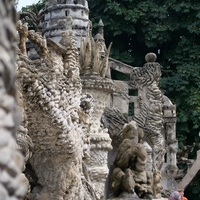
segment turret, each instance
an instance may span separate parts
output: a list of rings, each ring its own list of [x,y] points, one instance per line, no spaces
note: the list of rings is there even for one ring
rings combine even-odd
[[[87,28],[88,30],[89,16],[89,11],[88,4],[87,0],[50,0],[46,2],[45,6],[43,23],[43,27],[42,31],[45,37],[47,38],[51,38],[55,41],[57,42],[61,39],[61,35],[66,29],[66,18],[67,16],[71,16],[73,20],[73,23],[72,28],[74,32],[77,39],[77,46],[80,47],[80,38],[86,36]]]

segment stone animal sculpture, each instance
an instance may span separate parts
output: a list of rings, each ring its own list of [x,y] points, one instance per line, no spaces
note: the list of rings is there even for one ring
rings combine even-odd
[[[152,155],[153,165],[159,170],[161,170],[164,160],[165,149],[164,148],[164,138],[162,134],[163,127],[164,123],[163,116],[163,110],[164,96],[158,86],[158,83],[161,75],[160,64],[156,62],[157,56],[153,53],[149,53],[145,56],[146,62],[143,67],[134,67],[132,72],[130,75],[131,79],[129,83],[129,86],[138,90],[140,94],[137,99],[139,107],[139,113],[133,116],[129,117],[116,109],[106,108],[102,119],[104,126],[108,128],[109,133],[114,142],[113,142],[117,147],[118,145],[114,143],[120,143],[122,139],[122,130],[124,124],[134,120],[140,128],[142,128],[144,132],[144,136],[143,140],[147,142],[151,146],[152,150]]]
[[[124,125],[123,132],[123,140],[118,149],[116,157],[114,164],[115,167],[112,174],[112,186],[114,195],[117,196],[124,192],[128,193],[137,194],[138,197],[152,197],[152,191],[150,186],[152,184],[147,173],[145,169],[146,165],[147,157],[147,153],[144,147],[141,142],[143,137],[143,130],[137,126],[136,122],[132,121]]]
[[[163,115],[162,108],[164,101],[163,94],[160,90],[158,86],[159,80],[161,76],[161,72],[160,65],[156,60],[157,58],[156,54],[152,53],[148,53],[145,57],[146,62],[142,68],[138,68],[134,69],[131,75],[131,79],[135,85],[135,87],[145,91],[146,89],[145,95],[139,97],[140,113],[132,118],[137,122],[138,126],[144,130],[144,140],[151,146],[152,150],[153,164],[156,169],[160,170],[164,162],[164,156],[165,152],[164,145],[164,140],[163,136],[161,132],[164,124],[163,119]]]

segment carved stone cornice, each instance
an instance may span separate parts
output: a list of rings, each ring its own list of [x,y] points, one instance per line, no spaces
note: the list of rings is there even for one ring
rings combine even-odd
[[[114,88],[113,81],[110,79],[104,78],[97,76],[89,75],[87,76],[82,76],[81,79],[82,87],[85,89],[96,89],[105,91],[109,93],[111,93],[115,90]]]

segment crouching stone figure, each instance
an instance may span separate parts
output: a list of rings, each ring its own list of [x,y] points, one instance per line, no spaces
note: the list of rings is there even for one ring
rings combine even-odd
[[[114,196],[121,196],[126,193],[131,194],[134,196],[141,198],[152,198],[153,191],[152,190],[152,173],[145,170],[147,158],[147,153],[142,143],[143,134],[143,130],[137,126],[136,121],[132,121],[124,125],[123,130],[123,140],[118,149],[114,164],[115,167],[112,174],[112,188]]]

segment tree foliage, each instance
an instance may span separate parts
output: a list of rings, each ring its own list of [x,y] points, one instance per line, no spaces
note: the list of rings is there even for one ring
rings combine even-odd
[[[135,66],[139,65],[143,65],[145,53],[152,51],[158,55],[158,62],[161,62],[163,77],[161,83],[161,87],[167,96],[177,105],[178,125],[178,135],[190,139],[184,142],[190,142],[193,140],[199,141],[200,121],[200,48],[200,2],[196,0],[192,2],[188,0],[182,1],[173,0],[153,1],[141,0],[143,1],[131,0],[105,0],[103,1],[89,0],[90,12],[90,19],[92,20],[94,28],[98,26],[98,21],[101,17],[104,23],[105,38],[108,43],[113,42],[112,52],[112,56],[121,61]]]
[[[151,52],[157,53],[158,61],[162,66],[162,77],[160,85],[166,96],[168,96],[177,107],[177,133],[180,150],[184,145],[188,145],[194,142],[197,144],[194,151],[198,150],[199,146],[200,120],[200,1],[196,0],[191,1],[189,0],[136,0],[89,0],[90,14],[90,19],[92,20],[94,29],[98,26],[98,21],[101,17],[104,23],[104,27],[105,39],[107,43],[113,42],[111,56],[121,61],[134,66],[142,66],[144,63],[144,57],[146,53]],[[190,195],[200,192],[200,188],[195,186],[193,181],[189,187],[191,190],[195,187],[195,191],[190,191]],[[196,200],[200,198],[194,195],[189,198]],[[195,153],[189,156],[195,158]],[[199,176],[196,177],[200,180]]]
[[[42,12],[44,8],[45,2],[48,0],[39,0],[38,3],[34,4],[29,6],[23,7],[21,12],[19,12],[20,16],[20,19],[25,22],[27,22],[30,30],[34,30],[40,32],[42,27],[40,26],[40,22],[43,17],[43,13]]]

